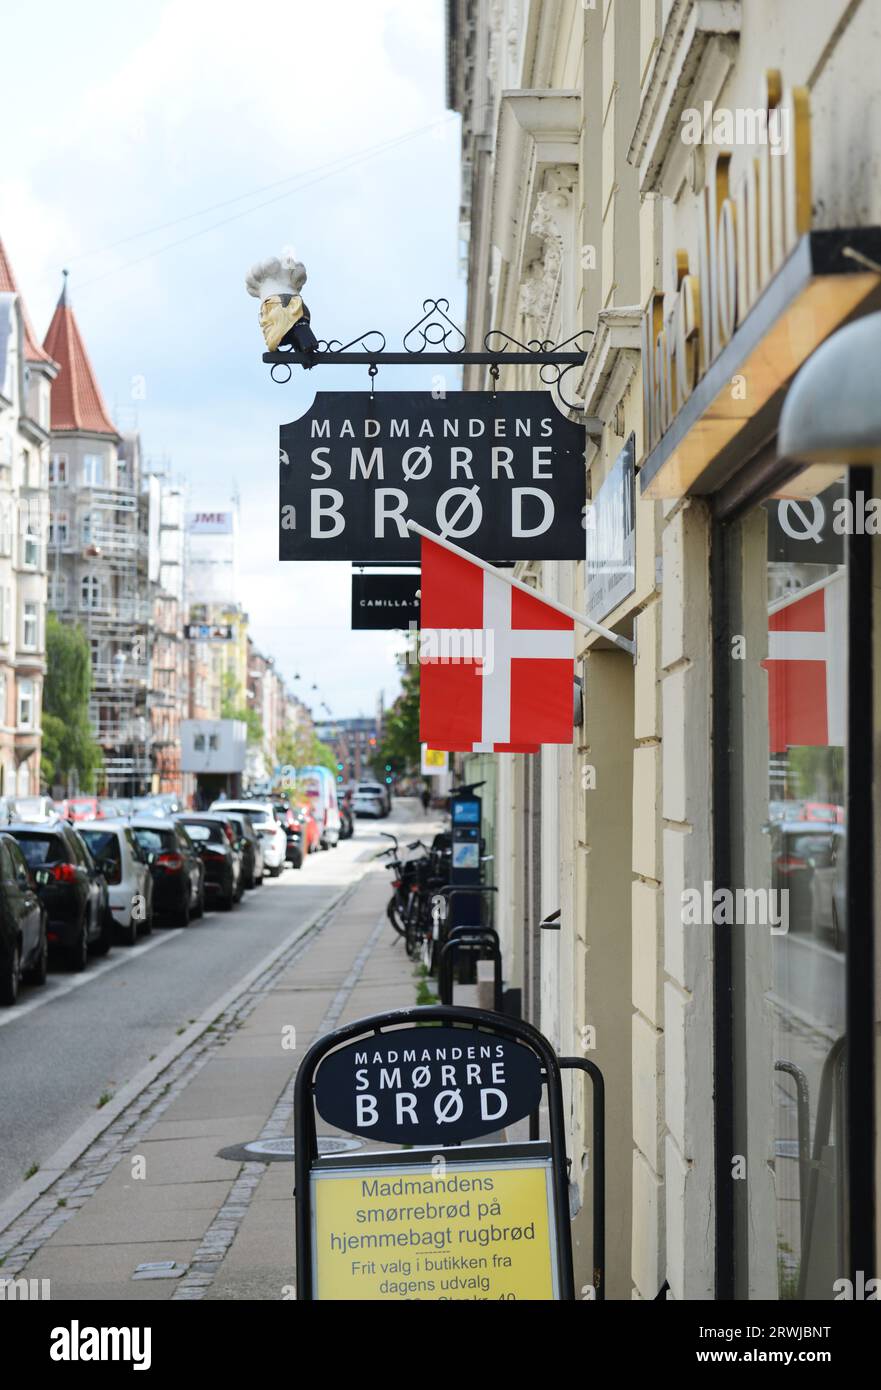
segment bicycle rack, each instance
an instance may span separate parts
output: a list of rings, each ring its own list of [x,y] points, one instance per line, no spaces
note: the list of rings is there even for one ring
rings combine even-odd
[[[440,999],[443,1004],[453,1005],[453,969],[455,952],[460,948],[485,951],[489,945],[489,957],[494,963],[494,1010],[502,1015],[502,962],[498,935],[493,928],[476,929],[463,926],[452,931],[441,949],[438,971],[438,984]]]

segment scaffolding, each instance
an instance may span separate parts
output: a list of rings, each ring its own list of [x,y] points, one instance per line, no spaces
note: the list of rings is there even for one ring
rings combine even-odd
[[[138,493],[130,488],[84,487],[60,489],[52,504],[57,526],[50,544],[50,573],[53,577],[53,606],[62,621],[81,626],[90,645],[92,678],[89,715],[94,734],[103,751],[105,788],[110,795],[136,795],[150,789],[151,767],[147,694],[150,684],[150,604],[147,594],[147,536],[141,528]],[[63,537],[57,519],[63,510],[69,520]]]

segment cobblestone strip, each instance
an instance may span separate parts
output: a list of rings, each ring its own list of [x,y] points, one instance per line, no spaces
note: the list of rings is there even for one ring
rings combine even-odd
[[[43,1194],[0,1234],[0,1258],[3,1278],[17,1275],[50,1237],[93,1196],[116,1165],[139,1144],[159,1118],[210,1059],[240,1027],[274,985],[275,979],[304,955],[359,886],[352,883],[276,961],[221,1013],[216,1020],[109,1125],[62,1177],[56,1180]],[[228,1205],[247,1175],[243,1170],[227,1201]],[[266,1165],[245,1164],[245,1170],[258,1169],[258,1178]]]
[[[198,1300],[203,1298],[213,1282],[247,1212],[260,1180],[269,1165],[259,1162],[245,1163],[226,1200],[211,1223],[194,1255],[187,1272],[176,1285],[172,1300]],[[330,1004],[316,1031],[315,1037],[323,1036],[334,1029],[363,972],[365,965],[388,923],[384,911]],[[293,1102],[293,1085],[287,1084],[259,1136],[261,1140],[278,1138],[292,1132]]]

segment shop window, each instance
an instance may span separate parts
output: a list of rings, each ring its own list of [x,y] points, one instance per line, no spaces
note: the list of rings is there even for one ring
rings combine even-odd
[[[824,520],[819,530],[805,536],[787,502],[767,501],[725,529],[726,650],[721,679],[727,682],[730,738],[729,825],[731,965],[734,1071],[734,1162],[743,1165],[733,1184],[735,1293],[741,1299],[832,1300],[836,1280],[847,1274],[846,1031],[845,967],[850,929],[845,876],[848,838],[846,800],[848,592],[844,537],[833,530],[833,507],[843,491],[839,483],[818,497]]]

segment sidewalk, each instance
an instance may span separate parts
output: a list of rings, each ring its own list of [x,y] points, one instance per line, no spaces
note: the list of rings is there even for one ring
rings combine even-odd
[[[1,1275],[50,1280],[52,1300],[280,1299],[293,1297],[294,1273],[293,1162],[257,1162],[218,1156],[223,1149],[292,1135],[292,1092],[297,1063],[314,1038],[354,1018],[416,1003],[417,978],[385,915],[389,878],[378,868],[370,867],[265,986],[259,980],[216,1025],[217,1036],[189,1069],[159,1079],[150,1106],[121,1121],[39,1200],[46,1218],[7,1258]],[[170,1260],[185,1271],[177,1278],[132,1279],[138,1265]]]

